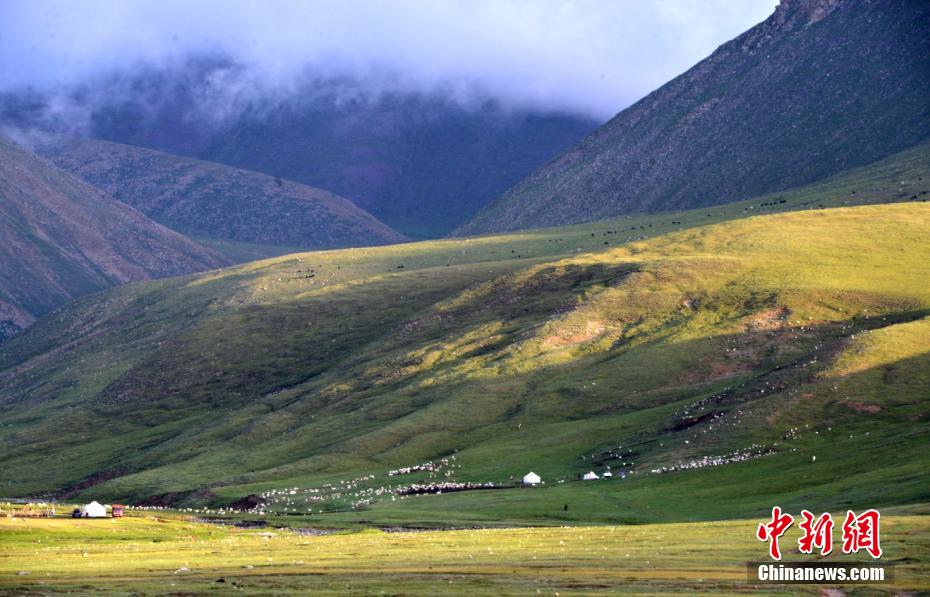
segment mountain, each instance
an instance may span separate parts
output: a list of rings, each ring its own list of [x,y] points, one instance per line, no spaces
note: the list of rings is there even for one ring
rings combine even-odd
[[[620,214],[690,208],[727,202],[803,185],[838,172],[875,161],[930,137],[930,36],[926,36],[930,4],[919,0],[784,0],[770,18],[716,50],[711,56],[622,112],[584,140],[519,183],[457,232],[469,234],[591,221]]]
[[[192,273],[229,264],[225,258],[181,235],[153,222],[140,213],[5,139],[0,136],[0,339],[22,329],[35,319],[76,297],[128,282]]]
[[[401,232],[419,238],[444,236],[512,185],[594,129],[599,123],[589,118],[505,108],[491,102],[466,108],[445,97],[406,94],[338,103],[326,96],[309,105],[284,105],[270,112],[244,117],[213,138],[212,144],[200,154],[207,159],[266,172],[331,190],[345,196]]]
[[[533,523],[596,519],[614,522],[757,515],[779,502],[784,508],[880,507],[928,500],[927,459],[930,290],[924,281],[930,276],[930,147],[924,147],[810,187],[722,206],[514,234],[289,255],[192,277],[125,286],[74,302],[0,346],[0,494],[21,495],[42,493],[161,504],[240,503],[281,513],[312,527],[332,519],[400,524],[406,519],[437,524]],[[503,486],[495,491],[443,491],[442,496],[404,498],[438,482]],[[581,473],[611,468],[617,479],[594,484],[577,481]],[[530,469],[548,483],[534,491],[512,487]],[[854,204],[898,200],[890,206]]]
[[[103,80],[95,80],[59,98],[35,92],[8,92],[0,95],[0,121],[12,126],[57,132],[79,130],[84,136],[153,149],[256,171],[327,190],[347,198],[399,232],[417,238],[442,236],[474,215],[480,208],[601,124],[600,120],[564,112],[506,106],[475,91],[444,89],[429,91],[390,91],[350,79],[313,77],[292,82],[292,93],[251,94],[243,91],[252,88],[235,62],[214,56],[193,56],[173,66],[139,68],[130,73],[116,73]]]
[[[90,139],[54,138],[36,145],[36,151],[60,168],[103,190],[163,225],[191,237],[234,242],[307,248],[332,248],[396,243],[406,239],[351,202],[332,193],[263,174],[131,146]]]

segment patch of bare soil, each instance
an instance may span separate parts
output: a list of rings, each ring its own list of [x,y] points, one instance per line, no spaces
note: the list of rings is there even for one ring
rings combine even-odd
[[[607,329],[606,323],[602,320],[589,320],[581,324],[573,324],[563,326],[554,333],[542,338],[541,347],[545,349],[550,349],[561,348],[580,344],[594,339],[602,335]]]
[[[774,309],[763,311],[750,316],[744,324],[746,332],[772,331],[779,330],[788,326],[788,318],[792,312],[786,307],[780,307]]]
[[[252,510],[257,507],[265,504],[266,500],[255,494],[251,494],[228,505],[228,507],[232,509],[243,511]]]
[[[872,414],[880,412],[882,409],[880,405],[855,401],[843,401],[842,404],[846,407],[858,412]]]
[[[688,369],[681,377],[679,383],[690,385],[728,378],[753,369],[752,363],[748,360],[726,354],[716,357],[706,357],[700,360],[697,366]]]
[[[173,492],[149,496],[140,501],[135,505],[144,506],[152,506],[169,508],[178,506],[186,502],[200,502],[209,501],[216,498],[216,494],[208,490],[191,490],[193,491]]]
[[[67,499],[84,490],[118,477],[123,476],[131,472],[128,468],[122,467],[115,467],[94,473],[82,479],[61,491],[55,495],[60,499]]]

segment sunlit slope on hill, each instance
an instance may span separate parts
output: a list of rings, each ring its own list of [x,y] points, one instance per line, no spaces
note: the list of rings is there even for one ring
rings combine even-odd
[[[199,276],[118,288],[52,315],[0,350],[2,493],[17,494],[72,488],[90,494],[131,500],[177,492],[180,499],[220,501],[285,485],[305,487],[375,474],[361,485],[384,485],[386,470],[455,454],[450,480],[506,484],[533,469],[551,484],[533,495],[517,490],[462,493],[412,500],[330,503],[344,520],[463,520],[646,519],[736,515],[785,495],[814,507],[841,492],[850,503],[879,499],[887,504],[926,500],[930,489],[919,473],[927,464],[930,286],[930,204],[909,202],[891,205],[800,211],[694,227],[708,212],[683,214],[672,221],[691,228],[617,245],[615,240],[670,225],[656,220],[625,220],[527,234],[287,256]],[[573,482],[581,472],[610,468],[619,478],[597,486]],[[818,470],[803,469],[817,455]]]

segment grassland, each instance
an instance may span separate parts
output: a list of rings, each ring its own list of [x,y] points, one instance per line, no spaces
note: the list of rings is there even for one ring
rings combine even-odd
[[[93,520],[0,518],[0,595],[102,592],[128,594],[212,594],[238,591],[266,595],[312,592],[316,594],[428,594],[445,593],[478,595],[611,593],[684,594],[711,592],[726,594],[787,594],[789,587],[747,584],[746,562],[764,559],[765,547],[752,536],[757,520],[629,526],[566,527],[386,533],[372,530],[311,537],[287,530],[242,529],[204,524],[174,514],[146,515],[135,513],[126,518]],[[929,591],[930,516],[899,515],[883,517],[883,562],[895,562],[895,585],[877,588],[882,592]],[[820,587],[794,585],[791,594],[818,594]],[[807,558],[792,551],[785,541],[786,561]],[[876,594],[875,586],[866,592],[847,585],[848,594]],[[829,556],[831,561],[849,560],[850,556]]]
[[[72,496],[215,509],[249,494],[264,494],[266,515],[285,524],[321,526],[493,526],[714,520],[761,515],[774,501],[793,508],[887,507],[930,500],[926,477],[930,374],[927,317],[930,312],[930,223],[928,150],[919,148],[815,187],[718,208],[506,235],[283,256],[201,275],[123,287],[82,300],[42,320],[26,333],[0,346],[1,494]],[[409,484],[442,482],[491,483],[500,489],[414,497],[399,494]],[[443,469],[389,477],[388,470],[443,459]],[[542,475],[546,486],[529,491],[513,485],[529,469]],[[577,481],[580,473],[610,470],[615,478],[591,483]]]

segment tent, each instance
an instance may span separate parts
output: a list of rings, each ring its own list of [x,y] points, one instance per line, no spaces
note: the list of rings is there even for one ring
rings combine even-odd
[[[539,475],[531,471],[523,477],[522,482],[525,485],[537,485],[541,483],[541,479]]]
[[[81,511],[83,517],[94,518],[106,517],[107,515],[106,507],[95,501],[94,501],[84,506]]]
[[[608,470],[603,473],[602,477],[607,478],[609,478],[613,476],[611,472],[611,471]]]
[[[592,471],[587,472],[582,478],[584,480],[595,480],[599,479],[599,476],[595,473]]]

